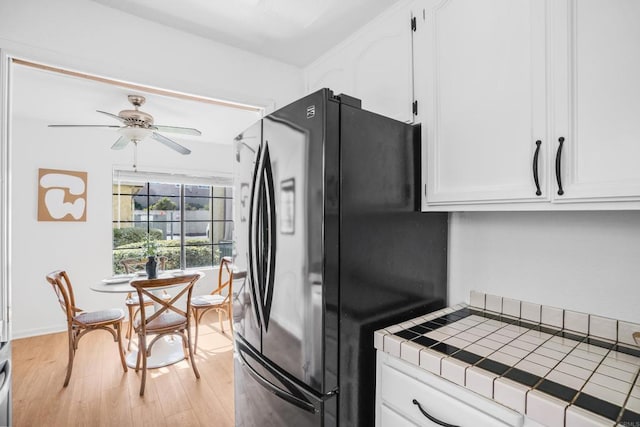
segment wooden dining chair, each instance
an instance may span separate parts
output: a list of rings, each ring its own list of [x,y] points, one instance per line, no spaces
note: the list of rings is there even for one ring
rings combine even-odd
[[[78,341],[87,333],[96,330],[106,330],[112,335],[118,346],[118,351],[124,372],[127,371],[121,336],[124,313],[121,309],[112,309],[88,312],[83,310],[76,306],[72,285],[66,270],[57,270],[46,275],[46,279],[52,286],[61,307],[66,316],[68,337],[68,360],[66,377],[64,383],[65,388],[68,384],[72,373],[74,356],[78,348]]]
[[[178,335],[182,338],[185,357],[189,357],[196,378],[201,378],[195,363],[190,327],[191,323],[189,314],[191,305],[191,298],[194,284],[202,277],[203,273],[195,273],[165,278],[133,280],[130,285],[135,288],[140,300],[147,297],[153,301],[155,310],[151,313],[147,311],[147,305],[140,305],[140,318],[135,320],[134,329],[138,336],[138,355],[136,365],[136,373],[140,370],[141,363],[142,374],[140,396],[144,396],[147,368],[147,359],[151,354],[153,345],[160,339],[167,335]],[[171,287],[176,293],[168,299],[157,295],[158,291]],[[182,299],[183,308],[176,303]],[[154,337],[148,342],[150,336]]]
[[[125,336],[128,339],[127,350],[130,351],[133,331],[133,322],[135,317],[138,313],[140,308],[140,302],[137,295],[132,295],[132,293],[127,293],[125,300],[125,305],[128,310],[128,317],[129,321],[127,326],[127,330]],[[144,270],[147,260],[146,258],[129,258],[121,260],[121,262],[127,274],[132,274]],[[166,256],[158,256],[158,266],[160,270],[165,270],[167,258]],[[143,303],[148,306],[153,305],[153,301],[147,298]]]
[[[199,331],[199,325],[205,313],[209,311],[214,310],[218,312],[218,318],[221,330],[224,334],[224,328],[222,320],[222,313],[225,313],[229,322],[231,333],[233,333],[233,329],[231,315],[231,304],[233,276],[233,265],[230,257],[223,257],[219,266],[218,285],[210,294],[197,296],[193,297],[191,301],[191,307],[195,322],[195,343],[197,352],[197,346]]]

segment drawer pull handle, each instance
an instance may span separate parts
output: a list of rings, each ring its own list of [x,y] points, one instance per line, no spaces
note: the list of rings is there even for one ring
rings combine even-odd
[[[412,403],[417,406],[421,413],[428,419],[434,423],[435,423],[441,426],[448,427],[458,427],[458,426],[441,421],[424,411],[419,402],[415,399],[414,400],[413,398]]]

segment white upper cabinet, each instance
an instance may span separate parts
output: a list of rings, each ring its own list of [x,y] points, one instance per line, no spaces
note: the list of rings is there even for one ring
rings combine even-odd
[[[423,126],[423,139],[426,143],[426,166],[427,202],[431,204],[549,200],[545,157],[548,151],[546,121],[545,36],[544,3],[538,0],[445,0],[427,5],[415,39],[416,82]],[[538,177],[539,193],[533,175]]]
[[[555,125],[553,136],[553,163],[555,168],[560,137],[564,138],[556,172],[562,184],[563,194],[558,194],[557,176],[553,176],[552,194],[554,202],[602,200],[606,201],[640,199],[640,0],[573,0],[549,2],[552,35],[553,95],[552,112]]]
[[[640,52],[637,46],[640,39],[640,3],[636,0],[441,0],[423,0],[414,12],[424,20],[414,38],[416,98],[423,108],[416,119],[423,124],[423,178],[425,186],[423,210],[512,209],[636,209],[640,206]],[[542,141],[536,158],[536,141]],[[539,196],[535,180],[536,171],[540,190]]]
[[[308,93],[327,86],[336,94],[344,93],[362,100],[362,108],[405,122],[411,123],[415,120],[412,109],[413,101],[413,67],[411,13],[405,2],[375,19],[306,69]]]

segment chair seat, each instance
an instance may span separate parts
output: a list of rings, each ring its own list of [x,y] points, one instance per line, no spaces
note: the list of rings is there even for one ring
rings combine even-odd
[[[138,295],[132,295],[131,297],[126,299],[125,302],[126,305],[132,305],[136,306],[140,304]],[[143,300],[146,303],[144,304],[151,303],[154,301],[149,297],[144,295]]]
[[[205,295],[197,296],[192,298],[191,303],[192,307],[196,308],[213,306],[222,304],[225,300],[224,296],[217,294],[213,295]]]
[[[120,309],[107,309],[109,310],[104,310],[92,312],[84,312],[74,317],[74,320],[88,325],[106,322],[111,321],[116,321],[124,318],[124,312]]]
[[[153,330],[157,330],[180,325],[185,324],[187,320],[186,317],[173,312],[166,312],[159,316],[155,319],[148,323],[146,328],[148,332],[152,332]],[[141,321],[140,319],[136,319],[135,324],[136,329],[140,325]]]

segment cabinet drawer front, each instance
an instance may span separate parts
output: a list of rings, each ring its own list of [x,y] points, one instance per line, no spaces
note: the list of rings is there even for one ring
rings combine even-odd
[[[382,427],[388,426],[391,427],[416,427],[417,425],[412,422],[392,409],[385,405],[381,405],[380,412],[380,422],[379,426]]]
[[[422,426],[435,425],[424,416],[413,402],[414,399],[420,403],[422,409],[438,420],[459,426],[490,427],[514,425],[521,425],[522,421],[521,417],[514,423],[506,423],[441,391],[419,381],[383,363],[381,371],[380,386],[382,402]],[[497,405],[497,404],[487,401],[487,405]]]

